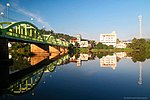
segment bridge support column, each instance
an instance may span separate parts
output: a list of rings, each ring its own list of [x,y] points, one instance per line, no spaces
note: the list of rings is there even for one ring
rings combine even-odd
[[[31,52],[37,55],[44,56],[49,56],[49,46],[48,45],[40,44],[31,44]]]
[[[52,53],[58,53],[59,55],[60,51],[60,47],[58,46],[49,46],[49,52]]]
[[[49,46],[49,49],[50,55],[49,59],[51,59],[55,58],[60,55],[60,47],[58,46]]]
[[[61,53],[65,53],[65,48],[64,47],[60,47],[60,51]]]
[[[0,61],[4,60],[8,60],[8,40],[6,39],[0,38]]]
[[[65,48],[65,53],[68,53],[68,48]]]

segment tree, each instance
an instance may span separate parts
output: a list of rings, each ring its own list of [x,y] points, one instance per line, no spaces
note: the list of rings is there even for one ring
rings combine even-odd
[[[133,42],[129,45],[127,46],[135,50],[145,51],[147,47],[147,41],[144,39],[137,39],[135,38],[131,41]]]
[[[116,41],[117,44],[121,42],[120,41],[118,37]]]
[[[76,42],[75,45],[76,49],[77,48],[79,47],[79,43]]]

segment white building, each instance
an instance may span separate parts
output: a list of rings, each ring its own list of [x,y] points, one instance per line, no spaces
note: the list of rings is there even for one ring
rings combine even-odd
[[[81,35],[79,34],[77,34],[77,42],[78,42],[80,47],[88,47],[89,46],[88,41],[81,41]]]
[[[109,45],[113,45],[113,47],[117,47],[116,46],[117,35],[115,31],[114,31],[110,34],[100,34],[100,42],[103,44],[105,44],[109,46]]]
[[[121,42],[120,41],[117,45],[116,43],[116,48],[126,48],[127,45],[125,43]]]
[[[79,45],[81,46],[79,47],[88,47],[89,43],[88,45],[88,41],[80,41]]]
[[[81,41],[81,35],[79,34],[77,34],[76,38],[77,36],[77,42],[80,43]]]

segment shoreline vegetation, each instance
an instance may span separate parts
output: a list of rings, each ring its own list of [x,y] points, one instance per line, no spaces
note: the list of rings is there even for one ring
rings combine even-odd
[[[126,48],[118,49],[120,48],[108,49],[96,49],[82,48],[76,48],[75,50],[76,54],[77,52],[82,53],[87,53],[91,52],[95,53],[104,52],[127,52],[140,51],[138,50],[134,50],[130,48]]]
[[[91,52],[95,53],[104,52],[144,52],[142,53],[146,52],[150,52],[150,40],[147,40],[142,38],[138,39],[134,38],[131,43],[127,44],[127,47],[125,48],[115,48],[111,45],[108,46],[99,42],[100,43],[94,44],[90,47],[83,48],[79,48],[78,44],[75,48],[72,48],[75,50],[72,50],[76,53],[87,53]]]

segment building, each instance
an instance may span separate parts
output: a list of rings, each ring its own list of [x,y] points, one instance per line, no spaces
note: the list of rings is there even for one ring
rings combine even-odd
[[[117,45],[116,43],[116,48],[126,48],[127,45],[125,43],[121,42],[120,41]]]
[[[79,45],[81,46],[79,47],[88,47],[89,46],[88,41],[80,41]]]
[[[77,42],[78,42],[80,47],[88,47],[89,45],[88,41],[82,41],[81,34],[77,34]]]
[[[80,45],[78,46],[82,48],[83,47],[89,47],[90,46],[89,41],[83,40],[85,41],[82,41],[81,34],[77,34],[76,38],[72,38],[70,41],[71,44],[75,45],[75,43],[78,43]]]
[[[80,43],[81,41],[81,34],[77,34],[76,38],[77,36],[77,42]]]
[[[100,41],[101,43],[109,46],[109,45],[113,45],[113,47],[116,47],[117,35],[115,31],[114,31],[110,34],[100,34]]]
[[[72,38],[71,40],[70,38],[70,43],[74,45],[75,45],[76,41],[77,43],[77,38]]]

